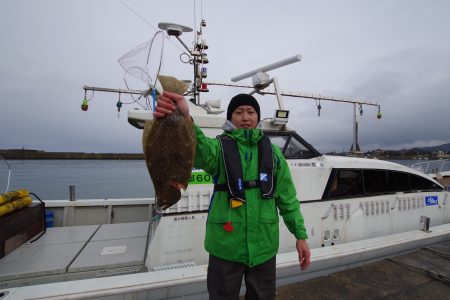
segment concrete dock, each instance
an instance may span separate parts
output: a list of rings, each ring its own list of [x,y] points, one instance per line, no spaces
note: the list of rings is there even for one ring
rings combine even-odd
[[[431,299],[436,300],[441,299],[450,300],[450,241],[422,248],[412,252],[348,270],[339,272],[310,280],[277,288],[277,299],[283,300],[310,299]]]

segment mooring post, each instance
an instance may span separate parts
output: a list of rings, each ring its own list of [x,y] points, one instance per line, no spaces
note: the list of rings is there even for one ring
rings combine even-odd
[[[69,185],[69,199],[70,201],[74,201],[76,200],[75,197],[75,185]]]

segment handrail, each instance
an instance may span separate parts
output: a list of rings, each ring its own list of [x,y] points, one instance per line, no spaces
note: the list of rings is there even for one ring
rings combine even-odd
[[[328,217],[331,213],[332,211],[336,209],[336,205],[335,204],[331,204],[330,208],[327,211],[324,215],[324,216],[321,217],[322,220],[328,218]]]
[[[396,198],[394,203],[393,204],[392,206],[391,204],[390,210],[394,210],[398,203],[399,203],[400,199],[400,197],[394,197]]]
[[[433,173],[438,173],[443,171],[444,170],[444,166],[448,163],[450,166],[450,159],[441,159],[443,160],[438,160],[426,161],[417,163],[413,163],[410,167],[414,169],[422,172],[426,174]],[[431,169],[431,172],[427,172],[430,166],[430,164],[436,164],[440,165],[439,167]],[[423,165],[427,165],[424,169]]]

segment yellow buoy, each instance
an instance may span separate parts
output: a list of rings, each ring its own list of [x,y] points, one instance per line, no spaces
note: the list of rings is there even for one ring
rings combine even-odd
[[[7,214],[12,213],[13,211],[21,209],[32,204],[32,199],[29,195],[29,191],[24,189],[20,190],[7,192],[6,194],[0,195],[0,217]]]
[[[7,195],[3,194],[1,195],[0,196],[0,205],[2,205],[10,201],[10,199]]]
[[[25,189],[21,189],[16,191],[18,193],[18,197],[21,198],[29,196],[29,191]]]

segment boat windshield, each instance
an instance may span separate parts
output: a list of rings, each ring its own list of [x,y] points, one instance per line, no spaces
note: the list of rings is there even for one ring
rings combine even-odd
[[[265,134],[270,138],[271,142],[279,147],[286,159],[306,159],[322,155],[318,151],[297,134],[298,133],[292,132],[266,131],[265,130]]]

